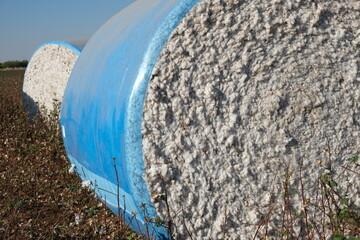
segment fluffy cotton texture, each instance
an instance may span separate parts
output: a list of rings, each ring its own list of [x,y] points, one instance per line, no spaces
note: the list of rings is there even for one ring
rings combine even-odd
[[[274,0],[268,1],[204,0],[192,10],[171,35],[154,70],[147,94],[143,117],[143,151],[145,166],[145,178],[154,200],[155,207],[162,218],[169,220],[165,202],[157,196],[166,195],[178,239],[190,239],[188,232],[196,239],[221,239],[224,231],[229,239],[252,239],[260,222],[273,207],[267,234],[277,239],[281,230],[282,183],[287,172],[294,191],[292,198],[294,211],[301,212],[300,179],[300,166],[303,161],[302,176],[307,199],[321,196],[317,181],[330,167],[337,178],[341,194],[347,193],[352,204],[360,206],[360,186],[359,175],[343,169],[346,158],[359,155],[360,137],[360,1],[294,1]],[[300,222],[295,223],[296,234],[300,234]],[[358,166],[347,164],[354,171],[360,172]],[[320,219],[321,210],[313,215],[315,219]]]
[[[36,51],[29,63],[25,73],[23,89],[24,97],[24,105],[31,115],[35,114],[38,110],[42,115],[47,115],[55,110],[58,114],[60,104],[61,104],[67,82],[73,67],[78,57],[78,55],[70,49],[64,46],[55,44],[46,44]]]

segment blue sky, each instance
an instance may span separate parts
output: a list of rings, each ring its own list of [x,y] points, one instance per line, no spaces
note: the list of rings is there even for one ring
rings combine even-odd
[[[45,42],[49,41],[84,38],[89,38],[103,24],[114,15],[135,0],[0,0],[0,62],[11,60],[18,60],[29,59],[38,46]]]

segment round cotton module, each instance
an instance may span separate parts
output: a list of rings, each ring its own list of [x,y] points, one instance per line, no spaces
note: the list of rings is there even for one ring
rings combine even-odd
[[[143,178],[144,168],[142,149],[142,137],[141,130],[143,103],[145,99],[147,86],[153,68],[164,44],[171,33],[181,20],[198,1],[194,0],[137,0],[127,8],[121,11],[101,27],[90,39],[74,67],[65,92],[61,112],[61,125],[64,143],[69,159],[82,179],[91,182],[90,186],[101,200],[116,214],[121,213],[132,228],[146,236],[150,235],[159,239],[169,239],[165,223],[158,219],[146,183]]]
[[[145,177],[151,196],[167,195],[167,201],[154,200],[155,207],[161,218],[166,219],[170,216],[179,239],[197,239],[252,239],[280,239],[284,231],[296,238],[303,233],[305,208],[313,228],[320,228],[324,212],[314,205],[320,206],[326,186],[331,185],[354,206],[360,207],[360,188],[359,165],[349,163],[351,157],[359,155],[360,79],[359,45],[360,41],[360,6],[353,1],[335,2],[318,0],[317,5],[310,1],[217,1],[204,0],[193,9],[173,32],[166,44],[152,74],[143,111],[143,153],[145,164]],[[284,204],[284,200],[289,199],[288,205]]]
[[[308,215],[314,229],[320,229],[327,224],[326,213],[316,207],[325,202],[329,191],[336,191],[335,201],[342,195],[350,206],[360,207],[360,190],[358,156],[360,117],[359,101],[360,95],[359,33],[360,6],[352,1],[305,1],[171,0],[138,0],[108,21],[89,41],[74,67],[65,92],[61,113],[61,123],[66,151],[77,172],[113,212],[124,215],[124,219],[137,231],[142,233],[151,232],[157,239],[170,238],[165,228],[171,228],[177,239],[278,239],[289,233],[289,238],[304,238],[304,210]],[[320,231],[328,236],[330,232]]]
[[[36,112],[40,112],[43,115],[48,115],[56,108],[60,107],[67,82],[73,67],[86,41],[83,40],[72,43],[58,41],[45,43],[36,50],[27,67],[24,78],[23,91],[23,101],[25,108],[30,114],[32,117]]]

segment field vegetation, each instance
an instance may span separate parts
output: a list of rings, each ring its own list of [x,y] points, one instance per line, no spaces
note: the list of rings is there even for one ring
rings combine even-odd
[[[20,61],[8,61],[1,63],[0,64],[0,69],[15,68],[26,68],[28,64],[28,61],[27,60],[24,60]]]
[[[134,233],[101,203],[96,198],[89,189],[81,187],[81,180],[74,174],[67,173],[70,165],[66,158],[57,121],[46,122],[42,117],[36,116],[31,124],[29,123],[27,114],[23,111],[21,96],[24,70],[11,70],[9,71],[0,71],[0,215],[0,239],[129,239],[142,239]],[[50,114],[50,118],[54,120],[55,116]]]

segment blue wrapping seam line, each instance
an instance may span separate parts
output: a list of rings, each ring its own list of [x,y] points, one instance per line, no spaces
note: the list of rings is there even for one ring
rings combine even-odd
[[[138,205],[142,203],[146,203],[150,206],[152,206],[150,195],[144,195],[143,193],[147,191],[147,187],[146,183],[142,177],[144,173],[144,162],[142,148],[142,121],[144,104],[152,72],[165,44],[174,30],[186,15],[200,0],[182,0],[168,15],[156,32],[147,50],[139,71],[130,99],[127,112],[128,111],[129,115],[126,124],[127,155],[130,166],[139,166],[136,168],[129,168],[130,176],[141,176],[138,178],[133,177],[130,180],[131,189],[133,190],[134,198]]]
[[[34,53],[31,58],[33,57],[35,53],[43,47],[50,44],[58,45],[63,46],[69,49],[75,53],[75,54],[79,56],[81,54],[82,48],[76,47],[70,43],[69,42],[61,41],[51,41],[41,44],[34,52]]]
[[[31,60],[38,51],[42,48],[47,45],[51,45],[51,44],[63,46],[67,48],[73,52],[78,56],[80,56],[82,49],[77,47],[68,42],[60,41],[49,41],[51,42],[46,42],[40,45],[34,52],[30,59],[31,62]],[[28,69],[29,68],[26,68],[26,72]]]

